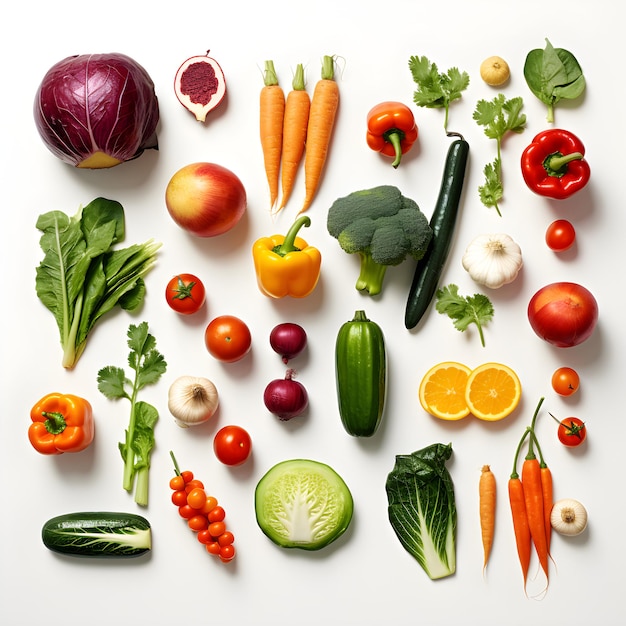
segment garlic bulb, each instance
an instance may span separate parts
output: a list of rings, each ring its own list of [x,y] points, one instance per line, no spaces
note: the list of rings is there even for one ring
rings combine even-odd
[[[583,532],[587,525],[588,518],[586,509],[579,501],[572,499],[563,499],[556,502],[551,510],[550,521],[552,526],[558,533],[570,536],[575,536]]]
[[[213,382],[203,377],[181,376],[171,384],[168,395],[168,407],[177,424],[184,428],[201,424],[209,420],[216,412],[219,402],[218,392]]]
[[[476,237],[469,244],[462,258],[462,265],[476,283],[494,289],[498,288],[513,281],[517,276],[523,264],[521,250],[519,246],[509,235],[501,233],[494,234],[483,234]]]

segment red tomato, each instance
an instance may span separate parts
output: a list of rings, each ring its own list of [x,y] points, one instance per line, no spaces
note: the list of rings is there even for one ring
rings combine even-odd
[[[251,334],[247,325],[240,319],[234,316],[228,315],[223,315],[212,320],[207,327],[205,331],[205,344],[210,354],[215,358],[224,362],[234,362],[240,360],[247,354],[251,347]]]
[[[192,274],[180,274],[171,278],[167,285],[165,294],[168,305],[176,312],[185,315],[189,315],[197,312],[204,304],[206,297],[206,293],[205,288],[201,280]]]
[[[581,343],[590,337],[596,325],[598,318],[598,306],[596,300],[589,290],[579,284],[570,282],[557,282],[545,286],[536,292],[529,302],[527,314],[530,324],[536,334],[546,341],[558,347],[572,347]]]
[[[574,417],[569,417],[560,421],[557,434],[559,439],[562,444],[568,447],[576,447],[582,444],[586,437],[587,431],[584,422],[578,418]]]
[[[550,249],[556,252],[562,252],[572,247],[575,241],[576,236],[574,226],[568,221],[564,219],[560,219],[553,222],[549,225],[545,235],[545,239],[547,244]]]
[[[241,427],[233,425],[229,425],[224,427],[217,432],[214,439],[214,451],[219,461],[226,465],[233,466],[241,465],[249,458],[251,451],[251,438],[247,431]]]
[[[573,394],[578,390],[580,383],[579,375],[574,369],[567,367],[560,367],[553,373],[551,381],[554,391],[558,394],[564,396],[569,396]]]

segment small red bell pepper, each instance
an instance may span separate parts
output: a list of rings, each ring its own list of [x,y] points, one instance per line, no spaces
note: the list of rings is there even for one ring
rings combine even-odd
[[[61,454],[67,452],[78,452],[90,445],[94,437],[94,423],[91,405],[88,401],[75,395],[55,393],[50,393],[39,400],[33,407],[30,414],[32,422],[28,430],[28,436],[31,443],[36,450],[42,454],[51,455]]]
[[[524,151],[521,158],[521,167],[524,180],[531,190],[540,195],[556,199],[566,199],[584,187],[590,179],[590,168],[588,162],[584,159],[585,149],[580,139],[570,132],[562,129],[549,129],[538,134]]]
[[[392,165],[396,169],[400,164],[402,155],[409,151],[418,138],[418,129],[411,109],[402,103],[389,101],[380,103],[372,108],[367,115],[367,131],[366,138],[368,146],[373,150],[394,158]]]

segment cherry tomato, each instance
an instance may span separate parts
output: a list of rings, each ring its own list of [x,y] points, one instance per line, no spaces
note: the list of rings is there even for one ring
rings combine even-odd
[[[191,530],[196,532],[204,530],[209,528],[209,523],[207,517],[203,515],[195,515],[188,519],[188,525]]]
[[[583,421],[575,417],[569,417],[559,420],[550,414],[559,424],[557,433],[559,439],[562,444],[568,447],[576,447],[582,444],[586,438],[587,430]]]
[[[226,531],[226,527],[224,522],[215,522],[208,525],[208,529],[210,533],[216,540]]]
[[[183,315],[190,315],[195,313],[202,308],[205,302],[206,296],[205,288],[201,280],[193,274],[180,274],[171,278],[167,284],[165,294],[168,305],[176,312]]]
[[[235,554],[235,549],[234,545],[230,544],[221,547],[219,551],[219,557],[222,562],[226,562],[230,561],[234,558]]]
[[[215,555],[219,555],[221,548],[222,548],[217,541],[210,541],[210,542],[206,544],[206,550],[211,554]]]
[[[247,325],[240,319],[231,315],[222,315],[212,320],[207,327],[205,331],[205,343],[208,350],[211,355],[218,360],[229,363],[237,361],[241,359],[247,354],[251,347],[251,334]]]
[[[183,489],[184,490],[179,490],[172,492],[171,500],[174,505],[178,507],[181,507],[187,504],[187,492]]]
[[[223,547],[223,546],[230,545],[234,542],[234,536],[232,532],[228,531],[224,531],[218,538],[218,541],[219,545]]]
[[[209,522],[219,522],[225,520],[225,510],[220,506],[215,506],[207,515]]]
[[[212,496],[207,496],[206,501],[202,508],[201,512],[207,515],[215,508],[219,505],[217,499]]]
[[[175,475],[177,476],[172,477],[169,484],[170,484],[170,488],[175,491],[176,491],[184,489],[184,483],[185,485],[184,478],[180,475]]]
[[[202,509],[206,501],[206,492],[201,488],[196,487],[187,493],[187,503],[194,509],[198,510]]]
[[[575,393],[579,389],[580,381],[578,373],[574,369],[567,367],[560,367],[553,373],[551,382],[554,390],[557,394],[564,396],[569,396]]]
[[[246,461],[250,455],[251,451],[251,438],[247,431],[239,426],[231,425],[224,427],[217,432],[214,439],[214,451],[217,457],[223,464],[233,466],[240,465]]]
[[[556,252],[561,252],[571,248],[575,241],[576,236],[574,226],[568,221],[564,219],[558,219],[549,225],[545,236],[546,242],[549,248]]]

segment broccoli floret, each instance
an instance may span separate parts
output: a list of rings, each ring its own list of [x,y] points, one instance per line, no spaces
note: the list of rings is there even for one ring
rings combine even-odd
[[[361,291],[366,291],[372,296],[381,292],[384,278],[388,267],[399,265],[408,257],[418,260],[424,256],[432,237],[432,230],[426,217],[412,199],[403,196],[395,186],[383,185],[370,189],[357,191],[336,200],[329,209],[327,219],[327,228],[330,235],[337,239],[342,249],[349,254],[360,254],[360,273],[356,283],[356,288]]]

